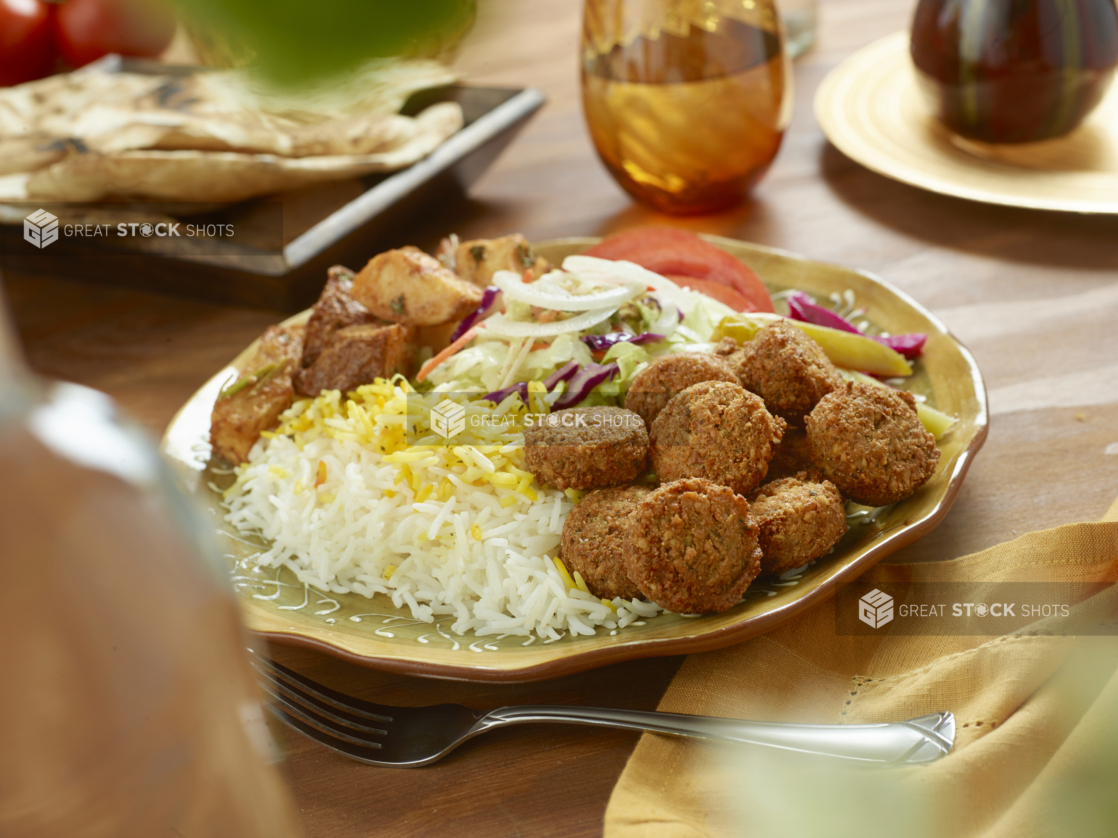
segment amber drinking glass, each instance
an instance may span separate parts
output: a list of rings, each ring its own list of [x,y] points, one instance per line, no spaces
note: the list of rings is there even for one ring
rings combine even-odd
[[[790,116],[792,78],[782,44],[781,26],[772,0],[585,0],[581,52],[583,107],[592,139],[607,169],[628,193],[660,210],[679,214],[715,211],[739,203],[762,177],[777,153]]]

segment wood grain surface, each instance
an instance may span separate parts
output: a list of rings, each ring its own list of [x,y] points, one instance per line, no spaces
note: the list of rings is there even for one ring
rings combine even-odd
[[[878,176],[845,158],[828,144],[812,117],[812,96],[826,73],[858,48],[907,25],[913,4],[894,0],[821,0],[818,46],[795,64],[795,112],[779,158],[750,203],[730,213],[679,220],[663,217],[633,203],[608,177],[589,144],[579,106],[576,58],[580,4],[575,0],[490,0],[458,61],[476,83],[538,86],[551,100],[467,198],[436,206],[402,241],[430,249],[445,232],[472,238],[520,230],[533,239],[602,234],[643,223],[666,223],[762,243],[873,271],[907,292],[940,316],[975,355],[987,380],[992,410],[992,429],[948,518],[935,532],[891,557],[890,561],[931,561],[957,557],[1035,529],[1100,517],[1118,490],[1118,219],[997,208],[929,194]],[[599,836],[607,796],[636,741],[636,735],[542,725],[509,729],[475,740],[435,767],[413,770],[378,769],[351,763],[290,734],[285,766],[308,836],[477,836]],[[7,280],[7,292],[28,359],[39,373],[106,390],[156,435],[193,391],[276,318],[276,312],[219,306],[43,278]],[[308,651],[277,649],[278,659],[334,687],[384,703],[421,704],[455,701],[480,709],[530,702],[600,704],[653,709],[681,659],[639,660],[536,685],[514,686],[427,681],[366,671]]]

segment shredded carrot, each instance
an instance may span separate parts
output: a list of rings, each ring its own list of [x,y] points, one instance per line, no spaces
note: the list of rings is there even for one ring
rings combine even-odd
[[[466,346],[476,335],[482,326],[474,326],[452,343],[425,363],[416,375],[416,382],[422,382],[436,368]]]
[[[524,271],[522,275],[522,283],[530,283],[533,281],[534,277],[533,271],[529,268]]]
[[[553,310],[541,310],[537,317],[537,322],[542,323],[548,323],[553,321],[558,316],[558,312]]]
[[[531,347],[530,351],[538,351],[538,350],[550,348],[550,344],[545,342],[536,342]]]

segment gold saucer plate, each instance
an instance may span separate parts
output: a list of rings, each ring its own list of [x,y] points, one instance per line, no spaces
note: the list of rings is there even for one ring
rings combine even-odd
[[[920,89],[910,56],[908,32],[899,32],[877,41],[851,56],[825,78],[814,101],[815,116],[827,138],[845,155],[879,174],[932,192],[980,202],[1035,209],[1098,214],[1118,214],[1118,84],[1112,84],[1106,97],[1079,128],[1064,137],[1035,143],[994,145],[967,140],[946,129],[934,116]]]

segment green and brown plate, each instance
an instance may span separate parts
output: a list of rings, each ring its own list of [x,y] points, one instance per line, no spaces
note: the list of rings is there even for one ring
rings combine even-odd
[[[211,517],[231,569],[248,628],[274,643],[306,646],[361,665],[421,676],[465,680],[513,682],[546,679],[628,659],[705,651],[733,644],[764,632],[822,601],[887,555],[929,532],[944,519],[989,428],[984,384],[974,359],[935,316],[898,290],[866,272],[810,260],[769,247],[709,236],[713,243],[750,265],[773,291],[796,288],[822,298],[849,292],[873,324],[892,333],[925,332],[929,340],[907,388],[924,395],[931,405],[958,418],[954,428],[938,441],[942,456],[932,479],[912,496],[896,504],[852,516],[850,531],[831,553],[781,578],[754,582],[741,603],[724,613],[703,616],[664,614],[617,630],[599,629],[595,636],[565,636],[553,642],[519,636],[458,636],[449,630],[450,618],[434,623],[419,622],[385,598],[320,592],[300,584],[288,570],[251,573],[245,560],[266,545],[232,531],[223,519],[221,491],[233,477],[210,464],[208,440],[211,408],[222,385],[254,356],[255,342],[212,378],[178,411],[165,433],[161,450]],[[549,241],[536,248],[554,264],[596,242],[585,238]],[[287,322],[306,321],[307,311]]]

